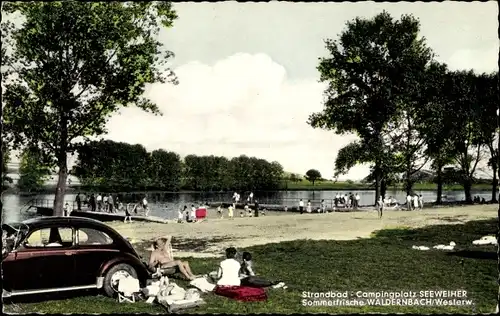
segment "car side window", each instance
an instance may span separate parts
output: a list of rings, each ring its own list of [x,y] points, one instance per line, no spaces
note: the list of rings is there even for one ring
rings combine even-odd
[[[72,246],[73,242],[73,232],[72,228],[66,227],[53,227],[49,228],[44,228],[36,230],[30,234],[25,243],[26,247],[34,248],[57,247],[67,247]]]
[[[106,233],[96,229],[88,228],[80,228],[78,231],[78,244],[81,245],[109,245],[113,243],[113,239],[107,234]]]

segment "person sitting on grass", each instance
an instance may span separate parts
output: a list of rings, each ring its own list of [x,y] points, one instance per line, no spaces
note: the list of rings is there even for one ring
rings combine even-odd
[[[226,259],[221,262],[218,269],[216,278],[218,286],[240,286],[241,282],[240,283],[239,273],[241,266],[240,262],[235,259],[237,252],[234,247],[226,248]]]
[[[242,257],[242,262],[240,268],[239,275],[240,273],[240,278],[245,278],[251,276],[255,276],[255,274],[252,267],[253,266],[252,261],[252,257],[250,253],[248,252],[243,252]]]
[[[171,243],[171,235],[166,237],[158,238],[153,245],[154,249],[151,255],[148,266],[151,271],[153,271],[171,268],[178,268],[180,272],[183,276],[189,280],[194,280],[196,277],[192,272],[190,268],[189,263],[185,261],[175,260],[173,257],[173,253]]]
[[[249,252],[243,252],[242,257],[242,261],[240,267],[239,273],[240,281],[241,285],[245,286],[254,287],[269,287],[273,286],[283,287],[285,284],[279,281],[271,281],[265,278],[256,275],[253,269],[252,256]]]

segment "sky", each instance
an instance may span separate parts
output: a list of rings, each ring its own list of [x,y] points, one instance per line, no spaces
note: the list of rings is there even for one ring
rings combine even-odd
[[[110,119],[106,139],[143,144],[148,150],[163,149],[176,152],[183,156],[190,154],[233,157],[243,154],[280,162],[286,171],[301,174],[312,168],[318,169],[327,180],[333,177],[335,157],[339,149],[357,138],[353,135],[341,136],[329,131],[312,129],[306,122],[310,114],[322,110],[324,85],[319,82],[319,74],[316,69],[319,57],[328,57],[323,41],[328,38],[335,39],[343,30],[346,22],[358,16],[370,18],[386,9],[396,19],[403,14],[412,14],[421,21],[421,34],[437,55],[436,59],[449,65],[450,69],[473,69],[480,73],[498,70],[498,15],[496,2],[492,2],[388,3],[361,2],[355,3],[299,3],[287,2],[253,3],[222,2],[216,3],[175,3],[174,7],[179,17],[172,28],[163,30],[159,40],[176,55],[171,64],[179,80],[179,85],[155,84],[148,87],[146,95],[159,106],[164,116],[156,117],[133,107],[122,110]],[[340,179],[363,179],[368,173],[368,166],[357,166]]]

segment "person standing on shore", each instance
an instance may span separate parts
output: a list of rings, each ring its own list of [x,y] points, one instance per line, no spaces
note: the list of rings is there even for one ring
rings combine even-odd
[[[377,202],[377,209],[379,217],[380,218],[382,218],[383,214],[384,206],[384,201],[382,196],[380,196],[378,201]]]
[[[231,204],[228,208],[228,217],[232,219],[233,219],[234,213],[233,214],[234,210],[234,209],[232,205]]]
[[[360,196],[358,193],[359,192],[356,192],[355,199],[355,209],[357,210],[359,206]]]
[[[338,192],[335,197],[334,202],[335,208],[338,208],[339,200],[340,202],[340,196]]]
[[[108,198],[109,211],[110,213],[114,213],[114,203],[112,194],[110,194]]]
[[[320,208],[320,212],[325,213],[326,213],[326,208],[325,201],[323,198],[321,201]]]
[[[299,204],[299,208],[300,214],[303,214],[304,208],[304,203],[302,199],[300,199]]]
[[[258,200],[255,200],[254,206],[255,210],[255,212],[254,216],[257,217],[259,216],[259,205]],[[252,195],[254,194],[252,193],[251,193]],[[253,195],[252,198],[253,200]]]
[[[81,211],[81,200],[80,193],[78,193],[75,199],[77,206],[77,210],[80,211]]]
[[[96,199],[94,195],[95,194],[91,194],[90,198],[89,199],[90,210],[93,212],[97,211],[96,210]]]
[[[142,200],[142,207],[144,211],[146,217],[147,215],[148,217],[149,211],[148,202],[146,198],[146,196],[145,194]]]
[[[100,193],[99,192],[96,199],[97,205],[97,210],[100,212],[102,208],[102,197]]]
[[[417,194],[415,194],[413,198],[413,209],[416,210],[419,208],[419,198]]]
[[[103,194],[102,198],[104,211],[107,212],[109,211],[108,196],[107,194]]]
[[[307,207],[307,213],[312,213],[312,209],[311,200],[308,200]]]
[[[411,211],[412,209],[412,196],[409,194],[408,194],[406,199],[407,201],[406,205],[407,207],[407,211]]]
[[[419,195],[419,206],[420,210],[423,210],[424,204],[423,198],[422,195]]]

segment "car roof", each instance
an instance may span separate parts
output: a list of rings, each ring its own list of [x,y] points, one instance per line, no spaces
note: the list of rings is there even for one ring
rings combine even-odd
[[[46,217],[39,217],[26,220],[22,222],[24,224],[32,228],[37,228],[47,226],[68,224],[74,226],[88,226],[88,225],[96,227],[104,228],[108,230],[112,228],[97,220],[88,218],[71,216],[72,217],[52,216],[48,216]]]

